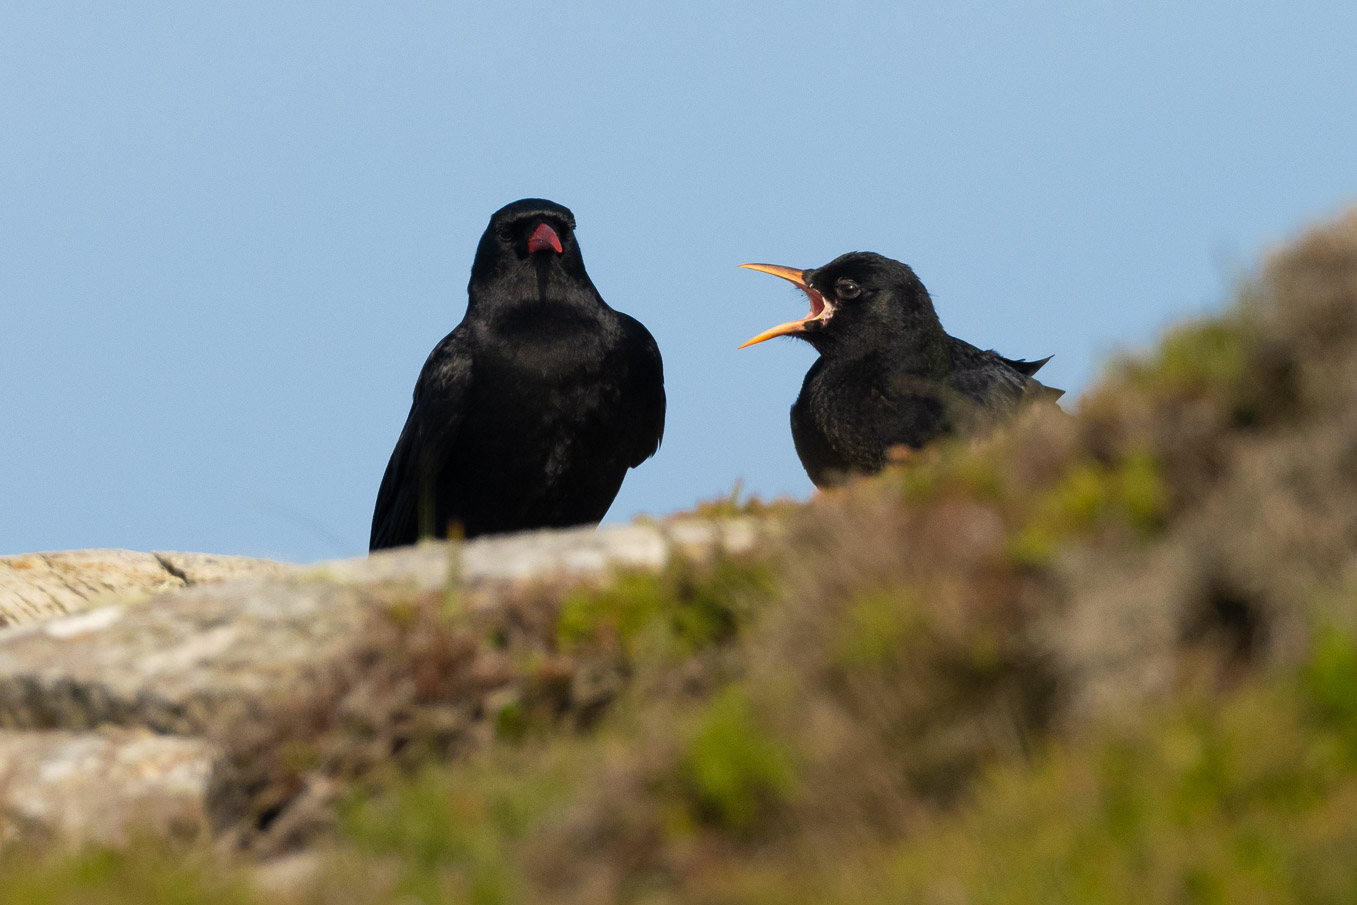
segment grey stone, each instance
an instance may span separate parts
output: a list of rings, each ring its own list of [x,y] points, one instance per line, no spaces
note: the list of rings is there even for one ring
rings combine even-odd
[[[143,599],[170,590],[254,574],[279,574],[291,567],[281,563],[241,557],[166,552],[148,553],[114,549],[91,549],[0,557],[0,627],[29,623],[83,611],[112,603]]]
[[[141,726],[166,733],[194,735],[224,711],[252,713],[279,689],[292,689],[319,676],[357,640],[379,588],[391,600],[391,585],[410,595],[456,586],[477,590],[467,605],[494,606],[497,587],[529,582],[576,582],[602,579],[617,569],[659,571],[677,551],[694,558],[748,550],[761,534],[756,522],[734,520],[547,531],[481,539],[462,544],[427,544],[304,569],[265,568],[253,577],[183,588],[148,601],[117,604],[0,632],[0,728],[90,729],[105,724]]]
[[[253,579],[189,588],[138,604],[119,604],[0,633],[0,728],[85,728],[106,724],[140,725],[166,733],[194,734],[223,707],[251,707],[273,690],[289,687],[303,678],[309,667],[324,665],[348,647],[362,622],[365,596],[360,589],[344,585],[284,578],[271,580]]]
[[[202,734],[236,716],[263,713],[280,692],[297,692],[324,680],[361,639],[375,606],[433,592],[461,588],[467,608],[498,607],[518,586],[599,582],[617,570],[661,570],[676,554],[695,559],[750,550],[771,529],[750,519],[721,522],[693,521],[538,532],[449,544],[434,543],[308,567],[199,554],[99,550],[11,557],[0,560],[0,618],[12,624],[0,630],[0,840],[49,833],[71,841],[116,844],[138,830],[178,834],[206,832],[210,783],[225,780]],[[597,670],[580,677],[571,690],[586,708],[613,696],[623,677]],[[448,719],[465,723],[469,717],[453,707]],[[327,790],[317,785],[313,795],[321,802]]]
[[[721,521],[685,520],[668,523],[635,524],[542,531],[482,538],[463,544],[424,543],[416,547],[378,552],[368,557],[318,564],[310,574],[333,580],[368,583],[397,580],[429,589],[442,587],[452,570],[464,585],[475,586],[485,583],[598,577],[619,569],[659,571],[675,552],[701,560],[718,550],[733,554],[749,551],[771,528],[753,519],[734,519]]]
[[[153,554],[119,550],[79,550],[55,553],[39,553],[0,558],[0,626],[30,622],[80,611],[110,601],[148,595],[186,585],[182,579],[168,572]]]
[[[15,841],[56,839],[71,845],[92,844],[115,846],[127,843],[135,833],[194,838],[209,831],[206,803],[216,761],[215,751],[204,741],[154,735],[146,731],[114,730],[95,733],[0,731],[0,849]]]

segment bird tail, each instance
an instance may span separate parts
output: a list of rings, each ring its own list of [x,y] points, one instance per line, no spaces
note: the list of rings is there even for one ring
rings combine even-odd
[[[1035,375],[1054,356],[1048,356],[1042,359],[1034,361],[1008,359],[1000,356],[1001,360],[1017,372],[1029,378]]]

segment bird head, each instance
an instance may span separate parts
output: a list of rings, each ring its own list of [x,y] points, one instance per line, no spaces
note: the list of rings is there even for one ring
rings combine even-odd
[[[469,289],[473,298],[492,290],[506,298],[556,298],[562,293],[577,293],[581,281],[591,288],[574,234],[575,218],[568,208],[546,199],[523,199],[505,206],[494,214],[481,238],[472,267]]]
[[[809,297],[811,308],[806,317],[778,325],[759,334],[739,347],[743,348],[780,336],[789,335],[804,339],[821,351],[857,338],[879,337],[915,327],[937,325],[937,320],[927,291],[912,269],[898,261],[871,252],[853,252],[841,256],[819,268],[803,270],[779,265],[744,264],[740,267],[770,274],[792,282]]]

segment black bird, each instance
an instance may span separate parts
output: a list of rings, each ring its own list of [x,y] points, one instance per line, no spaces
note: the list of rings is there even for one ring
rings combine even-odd
[[[370,538],[370,550],[409,544],[426,535],[446,536],[450,527],[466,536],[599,522],[612,503],[628,470],[656,453],[661,441],[666,406],[660,352],[644,325],[607,305],[588,277],[574,233],[575,218],[568,208],[543,199],[523,199],[496,211],[479,243],[471,273],[466,314],[460,324],[434,348],[417,379],[411,410],[388,464],[377,497]]]
[[[1048,361],[1011,360],[948,335],[942,328],[927,290],[909,266],[875,253],[852,252],[810,271],[762,263],[740,265],[791,281],[809,296],[811,309],[805,318],[776,326],[747,341],[740,349],[780,335],[793,335],[808,341],[821,355],[806,376],[790,417],[795,448],[811,480],[821,488],[855,475],[875,473],[884,467],[893,448],[919,449],[934,439],[959,432],[976,432],[1005,421],[1032,400],[1057,400],[1064,391],[1044,386],[1032,377]]]

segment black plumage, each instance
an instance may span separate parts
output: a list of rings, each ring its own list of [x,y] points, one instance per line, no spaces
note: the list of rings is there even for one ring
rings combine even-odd
[[[409,544],[426,535],[446,536],[450,527],[466,536],[599,522],[613,501],[627,472],[658,451],[666,413],[661,357],[653,337],[640,322],[607,306],[585,271],[570,209],[543,199],[523,199],[496,211],[479,243],[469,282],[467,311],[461,323],[432,350],[417,380],[411,410],[388,464],[377,497],[370,538],[371,550]]]
[[[824,488],[856,474],[872,474],[884,467],[894,448],[918,449],[944,435],[981,431],[1009,419],[1023,406],[1035,400],[1055,401],[1064,392],[1043,385],[1032,377],[1049,359],[1030,361],[1008,359],[945,333],[924,285],[907,265],[874,253],[853,252],[812,271],[757,263],[742,266],[779,276],[798,285],[812,301],[807,318],[782,324],[754,337],[740,348],[778,336],[793,335],[808,341],[821,355],[807,374],[790,415],[796,450],[813,483]]]

